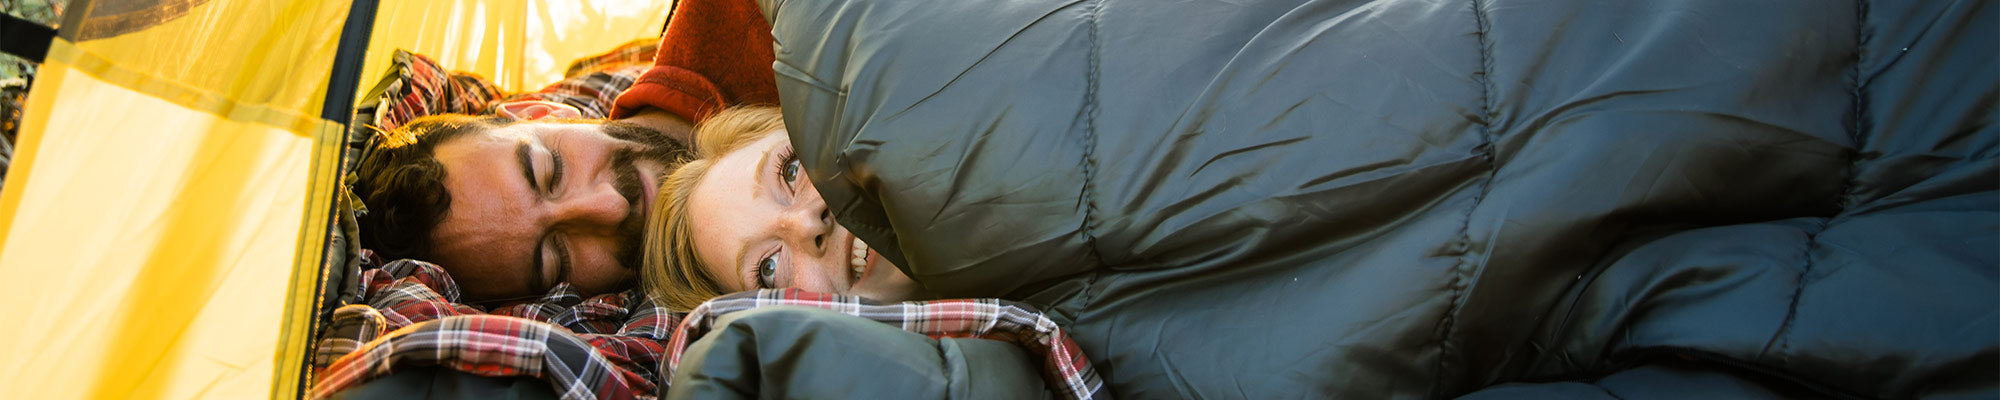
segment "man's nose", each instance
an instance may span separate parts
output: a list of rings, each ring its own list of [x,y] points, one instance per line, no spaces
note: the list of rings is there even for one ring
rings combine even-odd
[[[554,215],[559,223],[589,229],[601,229],[608,233],[614,231],[627,217],[632,206],[625,197],[618,192],[613,185],[607,183],[591,187],[554,202]]]

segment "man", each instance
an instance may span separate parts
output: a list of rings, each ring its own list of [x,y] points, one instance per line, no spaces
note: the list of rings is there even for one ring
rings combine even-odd
[[[412,122],[380,137],[376,149],[359,163],[353,191],[370,211],[359,218],[363,245],[386,258],[416,258],[438,263],[458,282],[468,303],[503,303],[543,294],[559,283],[567,282],[587,296],[623,290],[633,283],[645,206],[671,157],[684,148],[693,122],[730,104],[776,104],[772,74],[769,29],[755,5],[747,2],[692,2],[679,7],[675,13],[703,18],[676,18],[662,38],[654,66],[618,99],[610,124],[568,120],[579,115],[557,103],[535,102],[502,105],[497,110],[504,118],[438,117]]]
[[[392,258],[422,258],[444,265],[463,286],[467,302],[487,303],[543,294],[559,282],[568,282],[587,295],[624,289],[634,275],[645,202],[666,165],[684,147],[655,130],[629,123],[512,121],[497,117],[439,116],[419,120],[380,139],[374,154],[361,161],[355,191],[372,210],[361,219],[364,245]]]

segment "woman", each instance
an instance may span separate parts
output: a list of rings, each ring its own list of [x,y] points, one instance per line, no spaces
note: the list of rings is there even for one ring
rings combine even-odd
[[[687,316],[669,347],[688,351],[672,357],[670,397],[740,396],[743,387],[776,388],[834,398],[908,397],[973,391],[997,398],[1046,397],[1093,398],[1105,395],[1103,385],[1078,346],[1050,318],[1017,304],[991,299],[965,299],[885,304],[816,301],[810,293],[764,291],[729,296]],[[857,296],[885,303],[935,298],[836,222],[794,154],[779,109],[768,106],[726,109],[695,126],[694,157],[677,167],[659,186],[648,221],[641,283],[664,307],[686,313],[722,294],[768,288],[794,288],[812,292]],[[819,373],[785,373],[790,370],[816,371],[829,367],[870,371],[870,385],[826,384]],[[794,307],[750,310],[770,303],[825,308],[832,312]],[[765,364],[759,354],[784,354],[783,361]],[[745,367],[768,372],[761,374],[740,374]],[[728,321],[718,316],[735,312]]]
[[[773,107],[731,108],[703,121],[695,130],[695,158],[682,164],[660,184],[653,215],[649,216],[642,280],[648,290],[669,308],[684,312],[720,294],[766,288],[797,288],[809,291],[857,296],[887,302],[918,300],[931,297],[914,281],[834,221],[829,210],[794,155],[779,110]]]

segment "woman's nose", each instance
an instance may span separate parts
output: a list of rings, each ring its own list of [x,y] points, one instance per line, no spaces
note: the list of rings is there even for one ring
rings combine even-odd
[[[827,237],[832,231],[834,223],[829,210],[824,202],[816,192],[803,192],[811,195],[800,196],[797,201],[782,213],[782,224],[788,236],[797,241],[798,246],[809,248],[817,254],[827,246]]]

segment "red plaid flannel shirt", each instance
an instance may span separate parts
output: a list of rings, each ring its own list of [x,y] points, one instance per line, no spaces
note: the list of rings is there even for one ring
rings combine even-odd
[[[573,287],[563,283],[538,300],[487,311],[457,302],[460,290],[442,268],[421,261],[399,260],[382,267],[363,271],[364,302],[335,309],[315,348],[314,363],[318,378],[310,396],[319,398],[391,373],[398,367],[408,365],[437,365],[486,376],[533,376],[549,381],[566,398],[628,398],[650,396],[662,380],[655,369],[664,353],[662,344],[680,318],[636,290],[582,299]]]
[[[584,119],[600,119],[607,118],[615,99],[634,84],[637,78],[650,68],[646,66],[625,66],[605,69],[569,78],[547,86],[538,91],[515,94],[494,102],[485,107],[484,113],[492,114],[503,104],[520,101],[536,100],[560,103],[575,107]]]
[[[657,394],[687,345],[707,332],[714,320],[725,314],[773,305],[813,306],[874,320],[934,338],[981,338],[1012,342],[1043,358],[1043,376],[1058,393],[1074,398],[1105,398],[1102,381],[1066,333],[1040,313],[1020,304],[989,299],[878,304],[852,296],[836,296],[790,289],[747,292],[722,297],[700,306],[687,317],[669,312],[637,290],[582,299],[568,284],[559,285],[538,301],[482,312],[479,308],[457,303],[459,288],[440,267],[419,261],[399,260],[380,268],[363,271],[364,303],[337,308],[317,343],[313,362],[319,381],[311,388],[310,397],[320,398],[389,374],[402,365],[436,365],[485,376],[534,376],[552,384],[563,398],[650,398]]]
[[[568,68],[564,80],[549,85],[537,91],[514,94],[488,105],[485,113],[490,114],[503,104],[517,101],[536,100],[567,104],[575,108],[587,119],[607,119],[617,97],[628,89],[650,68],[659,43],[656,39],[641,39],[623,45],[608,52],[575,61]]]

